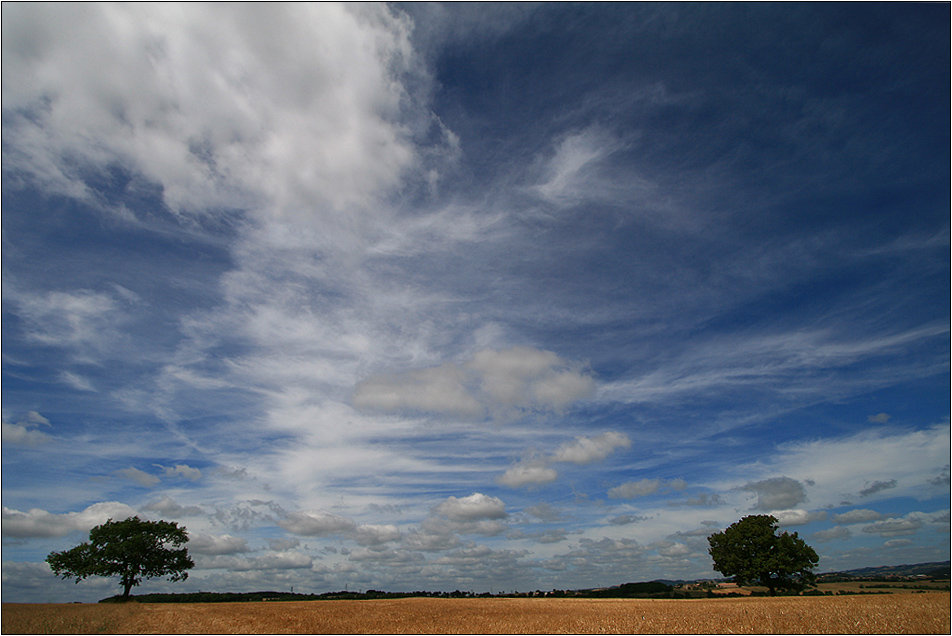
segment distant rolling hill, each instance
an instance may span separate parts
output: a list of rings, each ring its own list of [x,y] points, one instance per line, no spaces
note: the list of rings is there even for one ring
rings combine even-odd
[[[950,571],[950,560],[941,562],[932,562],[891,566],[868,567],[845,571],[824,573],[822,576],[838,575],[854,577],[862,577],[866,578],[892,576],[915,576],[920,575],[949,577]]]

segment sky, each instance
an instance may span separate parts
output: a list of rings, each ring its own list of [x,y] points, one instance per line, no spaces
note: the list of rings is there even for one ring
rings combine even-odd
[[[706,537],[749,514],[771,514],[817,550],[820,572],[950,558],[950,41],[948,4],[203,4],[2,4],[2,597],[4,602],[94,601],[120,592],[117,580],[61,581],[43,563],[48,553],[80,544],[96,524],[133,515],[183,524],[196,565],[186,582],[147,581],[134,592],[351,590],[508,592],[610,586],[636,580],[714,578]]]

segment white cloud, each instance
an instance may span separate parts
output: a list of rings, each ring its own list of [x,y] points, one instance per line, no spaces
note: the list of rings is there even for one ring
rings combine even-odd
[[[196,506],[182,506],[167,495],[163,495],[160,499],[143,506],[142,511],[152,511],[160,513],[161,515],[178,517],[185,516],[197,516],[206,514],[205,510]]]
[[[627,525],[641,521],[642,521],[646,518],[644,517],[633,515],[621,515],[611,518],[607,521],[612,525]]]
[[[66,371],[60,372],[60,380],[66,384],[77,390],[93,392],[96,390],[91,380],[74,372]]]
[[[179,477],[194,481],[201,479],[202,475],[200,470],[184,464],[178,464],[173,467],[163,467],[163,475],[167,477]]]
[[[263,556],[246,558],[227,555],[213,555],[196,558],[196,567],[200,569],[225,569],[236,572],[241,572],[267,570],[290,570],[311,568],[314,562],[312,557],[303,553],[295,551],[287,551]]]
[[[190,533],[189,536],[188,548],[191,553],[206,555],[224,555],[247,552],[248,548],[246,540],[242,538],[229,535],[214,535],[198,533],[194,534]]]
[[[28,411],[24,421],[32,425],[52,426],[49,420],[36,411]]]
[[[454,363],[400,373],[375,376],[361,382],[355,388],[353,402],[356,408],[391,412],[416,411],[450,415],[463,418],[480,417],[488,413],[505,419],[519,416],[529,410],[558,411],[572,403],[590,396],[594,393],[594,379],[577,365],[569,362],[551,352],[523,346],[502,350],[483,350],[476,353],[471,360],[461,365]]]
[[[774,511],[770,513],[778,520],[779,527],[785,527],[803,525],[816,521],[825,520],[828,514],[824,511],[809,511],[800,509],[784,510]]]
[[[25,425],[20,423],[16,424],[11,424],[3,420],[0,424],[0,430],[2,430],[2,442],[10,444],[28,446],[38,446],[49,442],[52,438],[48,435],[42,432],[29,428],[29,424]]]
[[[412,411],[432,412],[467,418],[482,416],[486,410],[470,393],[464,385],[466,378],[463,370],[451,363],[439,367],[412,371],[402,374],[374,377],[358,384],[354,392],[353,403],[359,409],[388,411]]]
[[[939,487],[943,486],[949,486],[952,481],[950,471],[950,465],[947,464],[937,472],[936,476],[929,480],[930,485]]]
[[[486,519],[493,520],[506,518],[505,504],[501,499],[479,493],[474,493],[466,497],[459,498],[450,496],[433,509],[435,513],[452,521],[461,522],[468,522]]]
[[[34,429],[39,426],[51,427],[49,420],[36,411],[29,411],[23,419],[14,424],[5,421],[0,422],[1,439],[5,443],[33,447],[49,443],[53,438],[45,433]]]
[[[757,501],[752,510],[772,511],[788,509],[806,500],[806,494],[803,485],[797,480],[783,476],[749,483],[739,489],[757,494]]]
[[[607,495],[611,498],[628,499],[646,496],[656,493],[660,490],[671,491],[671,490],[678,491],[683,490],[687,485],[685,481],[681,479],[666,480],[662,479],[649,479],[647,478],[632,482],[626,482],[609,490]]]
[[[615,450],[619,448],[628,448],[631,444],[630,440],[626,435],[613,431],[609,431],[593,437],[576,437],[575,441],[564,444],[553,453],[551,460],[555,462],[566,462],[578,464],[587,464],[604,459]]]
[[[454,548],[460,545],[461,541],[451,528],[434,524],[429,519],[424,521],[421,528],[412,530],[403,536],[401,545],[410,550],[425,552],[438,552]]]
[[[650,495],[658,491],[662,483],[660,479],[649,479],[645,478],[634,482],[627,482],[618,486],[614,487],[608,491],[608,496],[612,498],[633,498]]]
[[[844,513],[832,515],[831,519],[836,523],[841,524],[853,524],[881,520],[884,516],[880,513],[872,510],[864,509],[854,509]]]
[[[551,352],[522,346],[504,350],[485,350],[478,352],[466,367],[478,372],[481,390],[491,398],[494,405],[520,409],[533,407],[548,410],[560,409],[574,402],[591,396],[594,392],[594,381],[591,376],[583,372],[579,365],[570,363]]]
[[[948,333],[948,325],[932,324],[893,334],[857,337],[853,334],[836,334],[826,330],[738,335],[734,334],[705,343],[659,369],[633,379],[627,379],[603,385],[600,391],[601,397],[629,403],[661,403],[671,400],[681,400],[687,395],[703,395],[714,391],[730,393],[739,389],[771,391],[778,399],[801,399],[807,395],[817,396],[850,395],[856,388],[849,382],[838,380],[832,375],[837,369],[846,369],[862,360],[872,360],[891,353],[900,348],[931,340]],[[878,376],[870,373],[860,386],[886,386],[894,380],[890,374]],[[795,242],[788,247],[789,253],[777,254],[777,258],[796,259],[801,247]],[[773,265],[759,264],[751,269],[770,269]],[[927,367],[922,371],[931,376],[936,370]],[[819,372],[827,381],[817,382]]]
[[[797,442],[780,445],[778,454],[769,462],[771,470],[796,477],[803,481],[810,480],[810,499],[816,507],[838,506],[861,491],[872,488],[865,497],[871,502],[883,497],[928,497],[936,492],[930,488],[930,480],[948,464],[949,426],[944,423],[919,430],[878,428],[845,437]],[[931,484],[939,488],[943,484]]]
[[[120,335],[117,329],[125,318],[120,306],[112,296],[88,290],[79,290],[74,292],[12,293],[12,299],[17,306],[19,315],[23,318],[27,337],[43,345],[69,347],[82,357],[114,350]]]
[[[897,482],[894,478],[887,481],[875,481],[866,485],[858,494],[862,497],[866,497],[889,489],[896,488]]]
[[[398,528],[391,524],[386,525],[362,524],[357,527],[354,536],[354,540],[359,544],[365,546],[376,546],[395,541],[399,541],[402,537],[402,534]]]
[[[657,552],[663,556],[670,557],[683,557],[691,554],[692,550],[684,544],[675,542],[670,542],[669,544],[657,548]]]
[[[914,534],[923,527],[923,521],[914,515],[907,515],[903,518],[895,518],[878,521],[862,528],[862,532],[887,537],[893,537]]]
[[[94,504],[79,512],[56,514],[40,509],[31,509],[27,513],[3,507],[2,531],[4,536],[22,538],[40,538],[64,536],[74,531],[86,531],[111,519],[122,520],[135,515],[135,510],[125,504],[113,501]]]
[[[304,536],[322,536],[355,530],[356,525],[353,521],[344,517],[324,512],[300,513],[293,512],[287,514],[285,518],[276,520],[278,526],[291,533]]]
[[[511,467],[502,475],[496,478],[497,483],[512,487],[539,485],[555,481],[558,477],[558,472],[549,465],[553,463],[571,463],[583,465],[602,460],[617,449],[629,447],[631,443],[626,435],[613,431],[609,431],[592,437],[578,436],[573,441],[564,443],[549,455],[521,462]]]
[[[160,483],[160,478],[133,467],[126,468],[115,471],[115,474],[121,477],[135,482],[146,487],[151,487]]]
[[[410,24],[383,5],[352,6],[322,3],[271,6],[185,5],[90,5],[85,7],[26,5],[4,10],[4,21],[18,25],[3,38],[3,104],[6,116],[4,168],[24,172],[51,191],[91,199],[83,174],[119,165],[162,187],[164,202],[175,211],[196,212],[206,209],[246,208],[267,201],[271,209],[298,215],[326,205],[334,209],[365,205],[375,193],[393,186],[418,161],[408,136],[414,128],[396,121],[416,98],[400,79],[410,74],[424,84],[409,43]]]
[[[811,535],[812,539],[821,542],[826,542],[836,540],[847,539],[851,537],[852,533],[849,528],[838,525],[826,530],[816,532]]]
[[[597,126],[592,126],[585,129],[571,132],[557,140],[551,157],[545,159],[542,163],[539,182],[529,189],[548,203],[559,207],[575,205],[583,201],[608,201],[613,203],[639,201],[638,209],[654,208],[662,205],[656,186],[630,169],[622,180],[614,178],[608,171],[612,155],[626,148],[625,141],[607,129]]]
[[[554,482],[558,477],[558,472],[543,463],[534,462],[536,463],[528,463],[518,464],[507,469],[504,474],[496,478],[497,483],[512,487],[539,485]]]

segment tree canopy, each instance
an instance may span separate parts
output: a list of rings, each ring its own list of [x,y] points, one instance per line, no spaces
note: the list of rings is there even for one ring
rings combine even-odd
[[[89,540],[69,550],[50,553],[46,559],[55,574],[64,579],[75,578],[77,583],[90,576],[119,577],[124,590],[122,598],[128,599],[131,588],[139,585],[142,580],[157,577],[168,576],[170,581],[185,580],[188,575],[186,570],[193,568],[194,564],[184,546],[189,539],[185,527],[179,528],[176,522],[158,521],[144,521],[135,516],[121,521],[110,520],[90,530]]]
[[[779,590],[800,590],[816,581],[812,570],[820,560],[816,552],[794,533],[776,533],[778,520],[770,515],[754,515],[742,518],[721,532],[710,535],[708,539],[710,546],[709,553],[714,560],[714,570],[731,577],[739,585],[757,584],[767,587],[772,596]]]

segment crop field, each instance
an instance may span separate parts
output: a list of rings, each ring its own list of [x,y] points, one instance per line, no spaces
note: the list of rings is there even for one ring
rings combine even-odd
[[[156,633],[307,633],[318,634],[349,633],[634,633],[881,633],[950,633],[950,595],[946,592],[858,596],[696,599],[690,600],[596,599],[463,599],[413,598],[393,600],[323,601],[186,604],[4,604],[1,609],[3,634],[31,633],[124,633],[133,634]]]

